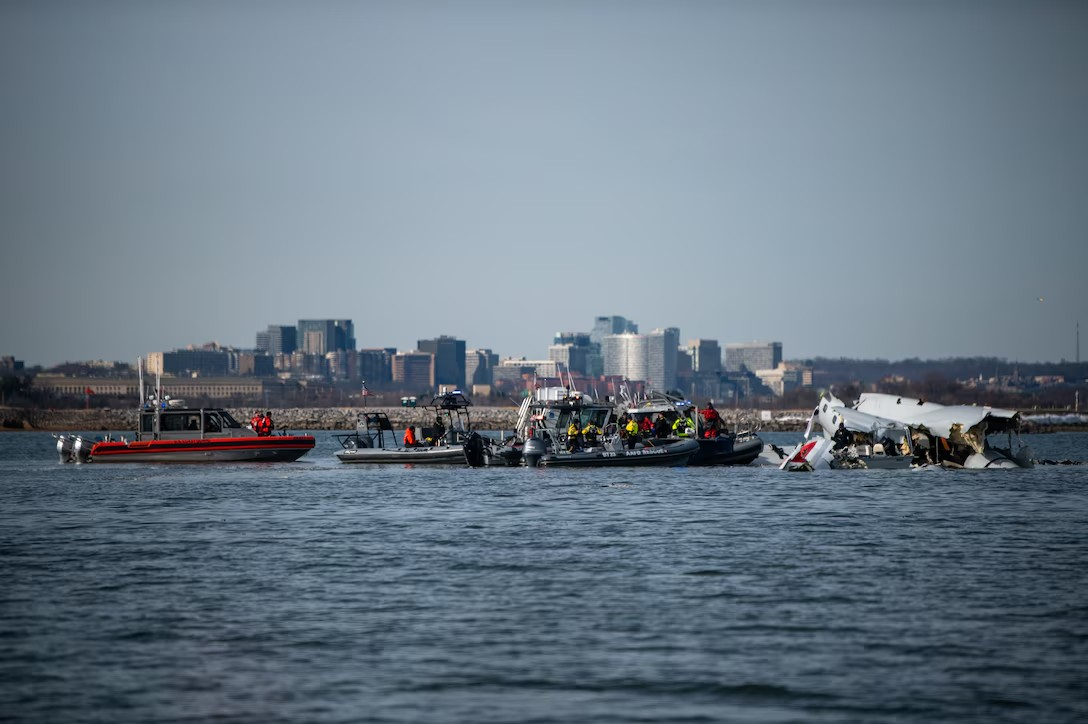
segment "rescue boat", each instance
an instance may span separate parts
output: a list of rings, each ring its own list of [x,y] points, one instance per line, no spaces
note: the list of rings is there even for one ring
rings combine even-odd
[[[140,366],[142,403],[137,428],[130,440],[123,436],[115,440],[110,434],[103,439],[90,440],[79,435],[58,435],[56,447],[60,462],[134,462],[138,463],[157,462],[171,463],[180,462],[287,462],[296,460],[315,447],[315,438],[310,435],[278,434],[263,436],[239,423],[226,409],[189,407],[183,402],[163,394],[160,384],[152,396],[143,398],[142,359]]]

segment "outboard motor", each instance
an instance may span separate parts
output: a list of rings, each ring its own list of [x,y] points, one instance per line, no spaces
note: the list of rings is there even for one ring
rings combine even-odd
[[[467,439],[463,442],[463,449],[467,464],[471,467],[482,467],[486,464],[485,455],[485,443],[482,437],[475,431],[468,435]]]
[[[80,436],[76,436],[73,446],[73,453],[76,463],[86,463],[90,461],[90,455],[94,442],[87,440]]]
[[[547,451],[547,444],[542,438],[534,437],[526,440],[522,450],[522,456],[527,467],[536,467],[540,459]]]
[[[57,441],[56,447],[60,463],[68,463],[73,461],[73,439],[68,435],[63,434],[56,436]]]

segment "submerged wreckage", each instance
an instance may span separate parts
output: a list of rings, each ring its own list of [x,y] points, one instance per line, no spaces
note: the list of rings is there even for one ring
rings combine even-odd
[[[822,468],[877,468],[884,469],[931,464],[949,468],[980,469],[1034,467],[1033,452],[1019,438],[1021,419],[1018,412],[1000,408],[959,405],[948,406],[919,399],[879,393],[863,393],[852,407],[832,395],[824,394],[814,412],[803,442],[780,464],[783,470],[810,470]],[[989,436],[1006,435],[1007,447],[991,444]]]

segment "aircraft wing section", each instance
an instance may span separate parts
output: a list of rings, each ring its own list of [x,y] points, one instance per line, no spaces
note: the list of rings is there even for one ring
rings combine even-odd
[[[986,421],[985,430],[997,432],[1016,427],[1018,423],[1019,412],[1000,408],[982,407],[962,405],[946,406],[913,398],[877,393],[862,393],[855,409],[898,421],[910,427],[923,429],[936,437],[952,438],[955,431],[975,430],[980,423]]]

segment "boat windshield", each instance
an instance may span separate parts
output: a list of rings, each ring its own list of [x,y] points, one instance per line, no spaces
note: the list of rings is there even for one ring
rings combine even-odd
[[[230,428],[240,428],[243,426],[225,410],[217,410],[218,413],[225,427]]]

